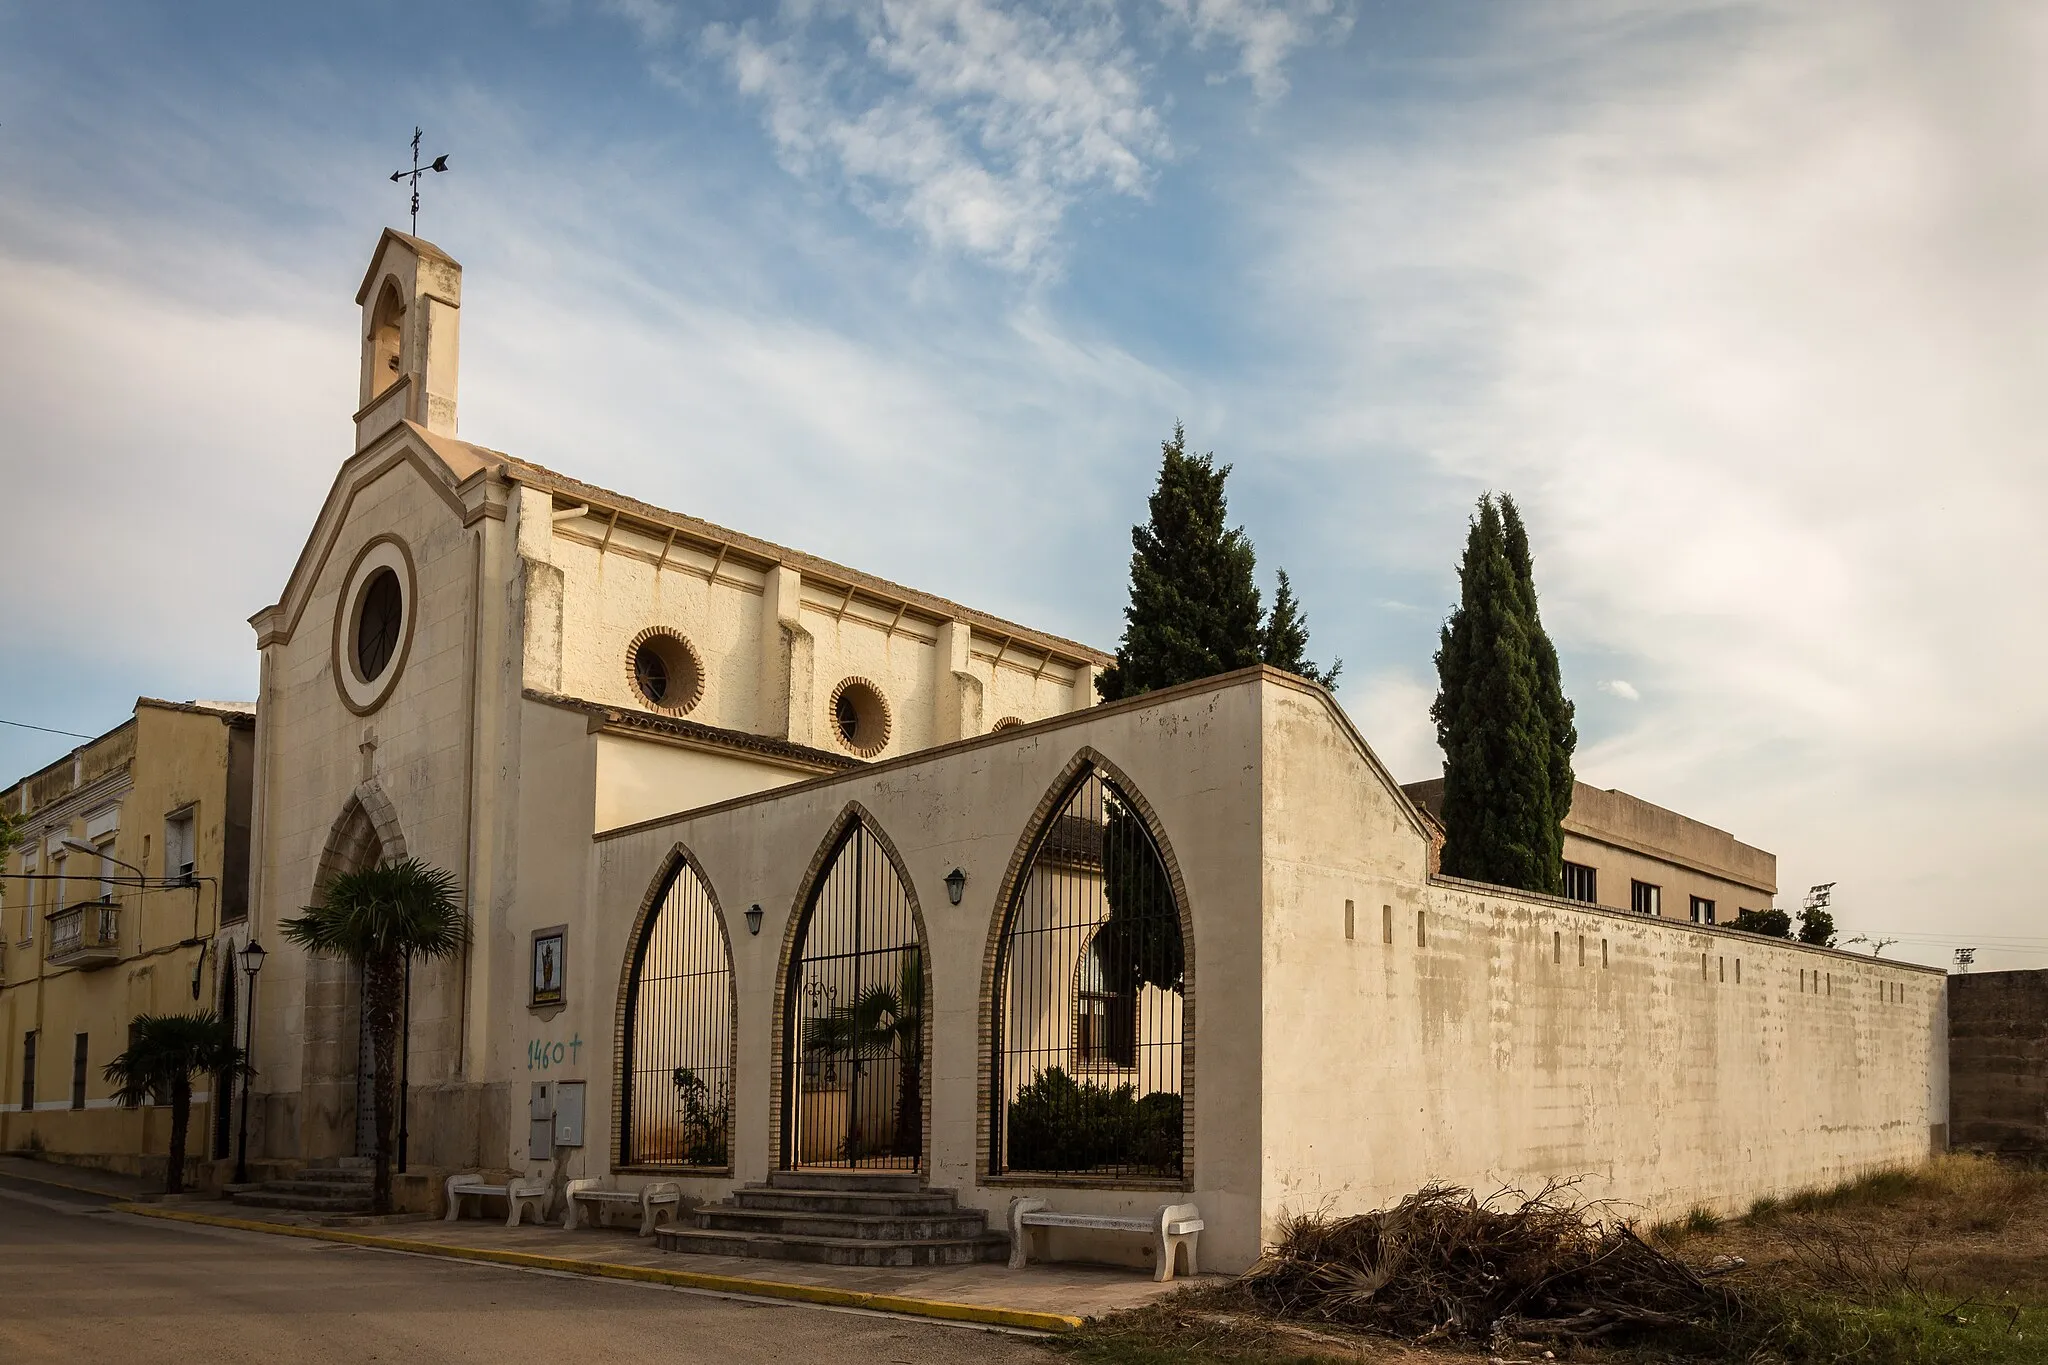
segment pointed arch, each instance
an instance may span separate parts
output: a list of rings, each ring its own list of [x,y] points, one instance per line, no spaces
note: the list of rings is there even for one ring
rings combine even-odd
[[[310,954],[305,963],[307,990],[302,1008],[303,1082],[310,1110],[330,1115],[337,1139],[352,1129],[354,1139],[342,1151],[364,1153],[374,1149],[374,1053],[362,1022],[360,966],[348,960]],[[346,800],[332,824],[308,894],[316,899],[336,876],[407,858],[407,845],[396,809],[375,778],[362,781]]]
[[[894,842],[861,803],[850,801],[833,821],[798,886],[778,959],[771,1092],[782,1169],[803,1165],[930,1170],[930,1074],[934,999],[929,936],[913,881]]]
[[[977,1135],[978,1169],[988,1178],[1029,1172],[1034,1184],[1081,1178],[1098,1185],[1106,1175],[1131,1184],[1191,1185],[1196,1004],[1196,943],[1185,879],[1159,816],[1140,788],[1115,764],[1093,747],[1082,747],[1054,780],[1027,822],[998,889],[984,953],[980,1039],[982,1113]],[[1053,1153],[1043,1121],[1076,1106],[1112,1102],[1123,1085],[1130,1085],[1146,1140],[1131,1152]],[[1013,1163],[1008,1147],[1012,1117],[1039,1124],[1029,1167]],[[1113,900],[1141,900],[1146,910],[1115,917]],[[1111,950],[1101,942],[1112,931],[1118,946]],[[1092,966],[1115,986],[1093,980]]]
[[[630,931],[615,1017],[616,1083],[613,1090],[613,1126],[620,1169],[692,1169],[708,1173],[731,1169],[738,1022],[730,935],[721,903],[695,855],[680,841],[672,847],[650,885]]]
[[[396,810],[376,779],[366,779],[353,791],[333,823],[318,864],[313,884],[315,893],[337,875],[374,866],[382,862],[401,861],[407,857],[406,841]]]

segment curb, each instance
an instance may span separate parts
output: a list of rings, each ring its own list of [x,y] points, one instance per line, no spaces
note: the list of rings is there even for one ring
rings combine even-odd
[[[146,1217],[347,1244],[444,1258],[783,1300],[1041,1332],[1063,1332],[1083,1325],[1081,1317],[785,1282],[586,1260],[515,1251],[467,1247],[330,1229],[226,1217],[152,1205],[116,1203],[113,1209]]]

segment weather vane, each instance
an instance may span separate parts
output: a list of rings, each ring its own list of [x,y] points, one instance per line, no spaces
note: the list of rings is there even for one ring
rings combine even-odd
[[[427,172],[445,172],[448,168],[446,155],[436,156],[429,165],[420,164],[420,147],[424,132],[416,125],[411,142],[413,162],[410,170],[402,169],[393,173],[390,178],[394,183],[406,180],[411,181],[411,216],[412,234],[417,236],[417,218],[419,207],[419,178]]]

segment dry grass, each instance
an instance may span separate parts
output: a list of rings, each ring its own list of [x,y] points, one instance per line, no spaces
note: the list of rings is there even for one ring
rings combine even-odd
[[[1543,1362],[1548,1347],[1565,1360],[1621,1362],[1857,1362],[1861,1365],[2048,1365],[2048,1174],[1952,1155],[1909,1170],[1883,1171],[1836,1187],[1758,1203],[1747,1218],[1724,1220],[1703,1209],[1653,1229],[1639,1242],[1576,1211],[1578,1232],[1560,1221],[1570,1204],[1547,1197],[1522,1224],[1500,1224],[1500,1211],[1477,1219],[1464,1192],[1422,1191],[1394,1209],[1353,1219],[1299,1219],[1262,1270],[1225,1286],[1189,1290],[1096,1322],[1058,1344],[1061,1352],[1093,1365],[1277,1365],[1334,1360],[1474,1365],[1486,1358]],[[1515,1285],[1550,1284],[1530,1266],[1585,1267],[1592,1247],[1594,1306],[1624,1301],[1629,1278],[1598,1280],[1600,1248],[1632,1246],[1648,1253],[1647,1314],[1686,1317],[1687,1325],[1664,1328],[1642,1318],[1629,1340],[1610,1346],[1539,1333]],[[1679,1262],[1708,1275],[1709,1311],[1673,1311],[1662,1266]],[[1566,1295],[1545,1310],[1569,1319],[1578,1312]],[[1733,1274],[1711,1275],[1734,1257],[1747,1263]],[[1483,1329],[1490,1312],[1508,1331]],[[1424,1217],[1392,1218],[1401,1207]]]
[[[1748,1217],[1707,1229],[1684,1220],[1652,1229],[1650,1240],[1696,1263],[1721,1255],[1741,1256],[1750,1263],[1744,1283],[1770,1282],[1835,1294],[1865,1295],[1908,1286],[1930,1293],[2048,1306],[2048,1174],[1967,1155],[1948,1155],[1912,1169],[1878,1172],[1830,1189],[1757,1202]]]

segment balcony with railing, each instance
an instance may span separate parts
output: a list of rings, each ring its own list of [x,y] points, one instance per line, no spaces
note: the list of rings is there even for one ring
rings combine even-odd
[[[121,907],[117,904],[92,900],[53,912],[48,916],[49,944],[44,963],[50,967],[71,966],[90,968],[108,965],[119,960],[120,921]]]

